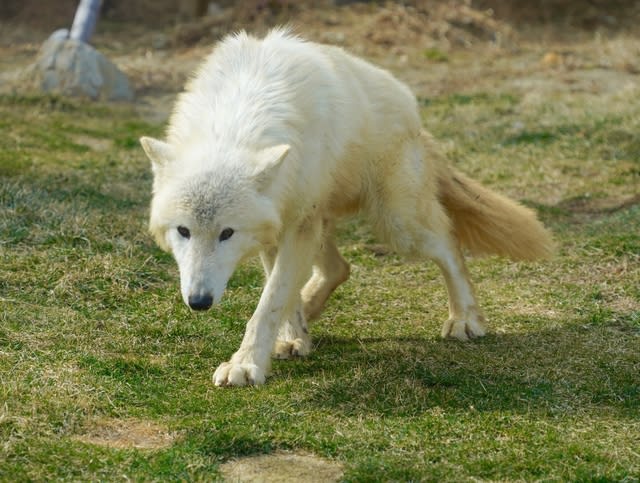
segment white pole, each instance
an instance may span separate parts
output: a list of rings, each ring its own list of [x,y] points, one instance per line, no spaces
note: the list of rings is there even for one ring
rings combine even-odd
[[[69,37],[72,39],[88,43],[94,30],[100,12],[101,0],[81,0],[75,14]]]

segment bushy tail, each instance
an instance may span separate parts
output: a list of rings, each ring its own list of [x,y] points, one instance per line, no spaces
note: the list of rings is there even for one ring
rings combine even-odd
[[[455,235],[465,249],[476,255],[504,255],[516,260],[530,260],[550,257],[554,249],[554,243],[550,233],[537,218],[534,211],[484,187],[479,183],[452,169],[442,167],[439,177],[439,191],[440,199],[452,221]]]

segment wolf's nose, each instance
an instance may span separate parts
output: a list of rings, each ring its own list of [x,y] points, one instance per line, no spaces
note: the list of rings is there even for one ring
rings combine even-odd
[[[188,303],[191,309],[198,311],[208,310],[212,305],[213,301],[213,297],[210,295],[199,295],[195,296],[191,294],[188,299]]]

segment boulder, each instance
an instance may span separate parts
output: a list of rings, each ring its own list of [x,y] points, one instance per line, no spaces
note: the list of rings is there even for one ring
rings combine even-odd
[[[88,44],[78,40],[52,36],[43,45],[34,64],[25,70],[20,77],[26,83],[24,87],[37,89],[49,93],[54,93],[71,96],[87,97],[96,100],[121,101],[131,101],[135,96],[127,78],[117,67],[98,51]]]

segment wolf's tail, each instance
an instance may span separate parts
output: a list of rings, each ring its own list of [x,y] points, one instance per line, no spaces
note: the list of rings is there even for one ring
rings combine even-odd
[[[515,260],[530,260],[550,257],[554,249],[554,243],[550,233],[537,218],[535,212],[506,197],[494,192],[453,169],[442,166],[438,179],[440,199],[452,221],[454,233],[461,245],[475,255],[488,255],[493,254],[507,256]]]

